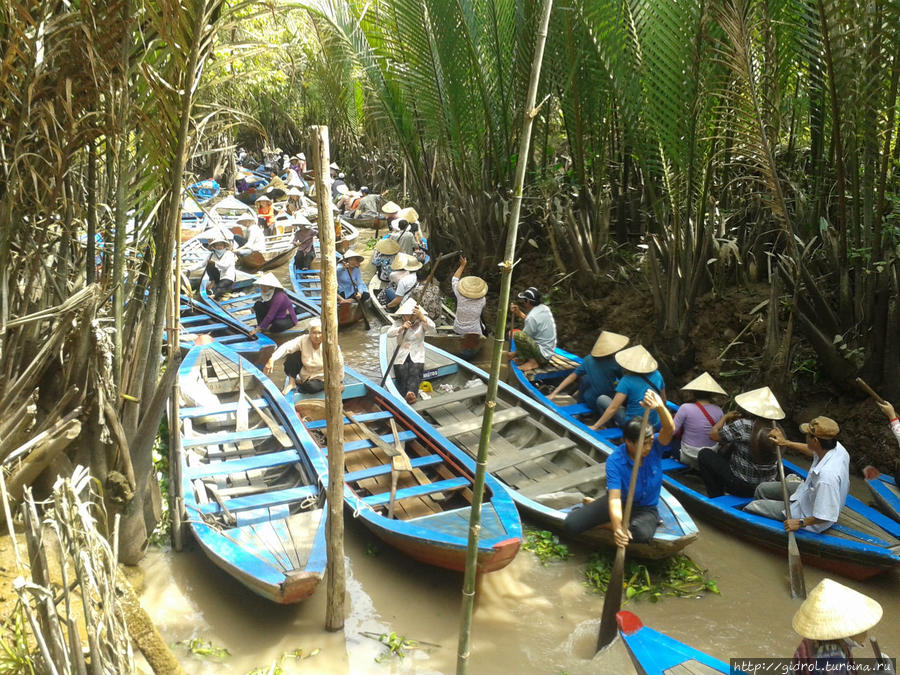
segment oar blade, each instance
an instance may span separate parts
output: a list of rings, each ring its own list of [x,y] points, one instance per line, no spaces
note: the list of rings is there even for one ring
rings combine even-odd
[[[602,650],[614,640],[617,634],[617,628],[616,615],[621,608],[622,597],[624,582],[625,547],[617,547],[616,556],[604,600],[598,637],[597,651]]]
[[[790,585],[791,589],[791,597],[795,599],[805,599],[807,595],[801,558],[794,531],[790,532],[788,548]]]

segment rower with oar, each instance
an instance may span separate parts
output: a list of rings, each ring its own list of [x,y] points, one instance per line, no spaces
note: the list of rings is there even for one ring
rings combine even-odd
[[[402,324],[393,326],[387,330],[387,336],[395,338],[397,345],[385,373],[390,372],[392,366],[398,390],[408,403],[412,404],[417,400],[420,383],[424,372],[425,356],[425,336],[426,332],[435,330],[435,324],[422,307],[418,305],[414,299],[410,298],[403,302],[395,314],[402,319]]]

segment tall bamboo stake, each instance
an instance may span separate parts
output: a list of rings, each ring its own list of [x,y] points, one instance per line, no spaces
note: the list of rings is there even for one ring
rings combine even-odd
[[[470,518],[457,663],[457,675],[464,675],[467,671],[470,652],[470,639],[476,580],[478,544],[484,483],[494,407],[496,400],[510,292],[511,279],[525,174],[528,162],[533,121],[538,112],[535,106],[544,50],[553,0],[544,0],[541,18],[537,35],[528,93],[525,106],[508,225],[508,232],[504,259],[501,265],[501,284],[489,379],[476,464],[476,470]]]
[[[169,401],[168,412],[170,486],[170,516],[172,527],[172,543],[174,550],[180,552],[183,548],[183,499],[180,466],[181,456],[179,382],[177,377],[173,379]],[[167,337],[168,355],[168,367],[179,367],[179,354],[181,271],[181,245],[182,225],[180,217],[176,222],[175,235],[175,265],[170,296],[170,313],[168,317],[168,333]]]
[[[318,234],[320,241],[322,296],[323,349],[329,478],[327,489],[328,510],[326,531],[328,556],[327,567],[328,586],[325,630],[336,631],[343,628],[345,617],[345,590],[343,500],[344,450],[343,417],[341,391],[342,375],[338,346],[337,300],[335,234],[330,197],[330,184],[328,127],[315,125],[311,130],[318,214]]]

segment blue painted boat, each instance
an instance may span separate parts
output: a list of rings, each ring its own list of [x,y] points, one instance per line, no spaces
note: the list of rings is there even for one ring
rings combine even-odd
[[[318,307],[321,313],[322,290],[321,269],[302,269],[295,267],[292,262],[290,266],[291,280],[293,289],[298,298],[304,300],[309,304]],[[362,311],[357,301],[338,304],[338,326],[350,325],[362,319]]]
[[[851,495],[847,500],[837,524],[820,534],[801,529],[795,534],[803,562],[856,579],[864,579],[900,566],[900,524],[878,512]],[[782,522],[745,512],[741,509],[752,499],[726,495],[709,499],[698,475],[686,465],[672,458],[663,459],[664,486],[697,515],[703,516],[719,526],[749,541],[785,554],[787,550]],[[558,405],[544,394],[540,387],[552,388],[572,370],[560,369],[554,374],[548,368],[538,377],[528,377],[513,363],[511,369],[519,387],[547,407],[551,407],[585,432],[599,438],[621,435],[615,429],[592,431],[578,416],[590,411],[582,404]],[[785,459],[784,470],[805,479],[807,471]],[[557,350],[565,359],[580,363],[580,358],[562,350]]]
[[[418,561],[456,571],[464,571],[475,467],[474,462],[414,411],[388,392],[350,368],[345,368],[345,388],[342,394],[344,414],[352,415],[356,423],[344,416],[345,485],[344,490],[345,505],[368,529],[385,542]],[[488,475],[485,482],[478,553],[479,572],[490,572],[507,566],[521,546],[521,524],[515,503],[501,484]],[[296,394],[295,403],[316,443],[327,455],[323,395],[311,396]],[[409,458],[411,470],[392,471],[392,455],[399,444]],[[396,487],[393,514],[390,518],[392,479]]]
[[[900,493],[895,478],[881,473],[873,467],[867,466],[864,470],[865,480],[878,508],[894,520],[900,522]]]
[[[189,350],[201,335],[209,335],[214,342],[227,346],[238,354],[259,364],[264,364],[275,348],[275,341],[263,334],[251,335],[244,325],[222,312],[217,312],[206,304],[195,300],[182,293],[180,305],[180,347],[185,351]]]
[[[487,470],[508,488],[521,512],[562,533],[566,514],[586,499],[603,497],[606,489],[605,461],[614,449],[607,437],[588,434],[568,420],[506,384],[500,381],[494,414]],[[489,375],[484,370],[426,343],[426,360],[423,381],[428,381],[431,389],[427,399],[417,401],[412,408],[472,457],[477,453]],[[628,553],[647,559],[665,558],[679,552],[699,535],[696,525],[674,497],[663,489],[658,506],[661,522],[651,542],[630,544]],[[611,529],[596,527],[575,537],[591,545],[614,546]],[[381,335],[380,359],[383,372],[394,350],[394,339]],[[396,396],[397,390],[392,377],[388,377],[388,387]]]
[[[188,186],[187,191],[201,203],[212,199],[219,195],[220,191],[220,186],[215,180],[207,179]]]
[[[260,299],[259,287],[254,284],[256,278],[248,275],[251,280],[248,285],[233,289],[217,301],[207,290],[208,278],[205,274],[200,284],[199,293],[204,303],[229,316],[240,323],[249,330],[256,327],[257,322],[253,309],[254,303]],[[300,298],[289,289],[283,289],[293,303],[298,322],[294,327],[282,332],[272,334],[280,341],[297,337],[304,332],[309,318],[320,315],[320,308]]]
[[[186,519],[199,544],[211,561],[257,594],[278,603],[295,603],[313,594],[323,575],[326,563],[324,491],[319,477],[327,477],[327,462],[307,434],[290,403],[280,393],[273,383],[249,362],[222,344],[192,347],[179,367],[181,443],[178,481],[184,498]]]
[[[622,610],[616,614],[619,633],[629,652],[633,665],[639,675],[673,675],[680,673],[687,675],[703,675],[717,673],[731,673],[729,664],[706,654],[653,629],[644,626],[639,618],[631,612]]]

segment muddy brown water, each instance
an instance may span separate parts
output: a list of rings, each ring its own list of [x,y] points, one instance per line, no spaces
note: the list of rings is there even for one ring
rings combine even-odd
[[[345,511],[345,562],[347,573],[347,617],[343,632],[325,632],[326,581],[311,598],[296,606],[277,606],[258,597],[213,565],[192,541],[184,552],[152,551],[141,565],[145,578],[141,601],[170,645],[196,637],[228,650],[231,655],[221,661],[194,656],[178,645],[173,648],[189,674],[243,674],[279,661],[286,651],[319,652],[303,661],[281,660],[284,673],[455,673],[463,575],[412,562],[379,541]],[[583,585],[589,550],[573,544],[571,559],[543,566],[533,554],[523,550],[506,569],[487,575],[480,584],[474,618],[469,672],[475,675],[499,673],[633,673],[626,651],[619,640],[601,654],[593,654],[603,599]],[[697,518],[702,536],[685,551],[717,581],[721,595],[631,602],[624,607],[636,613],[645,624],[721,658],[791,656],[800,639],[791,628],[791,618],[800,603],[790,599],[786,558],[754,547]],[[900,572],[894,571],[864,582],[830,576],[880,601],[884,617],[874,631],[884,652],[900,656]],[[378,328],[375,320],[369,333],[359,324],[342,331],[341,342],[347,363],[370,376],[378,375]],[[387,649],[362,633],[398,635],[432,645],[376,661]],[[806,585],[811,589],[827,573],[805,566]],[[865,483],[854,478],[851,493],[868,502]],[[871,656],[869,645],[856,656]]]

